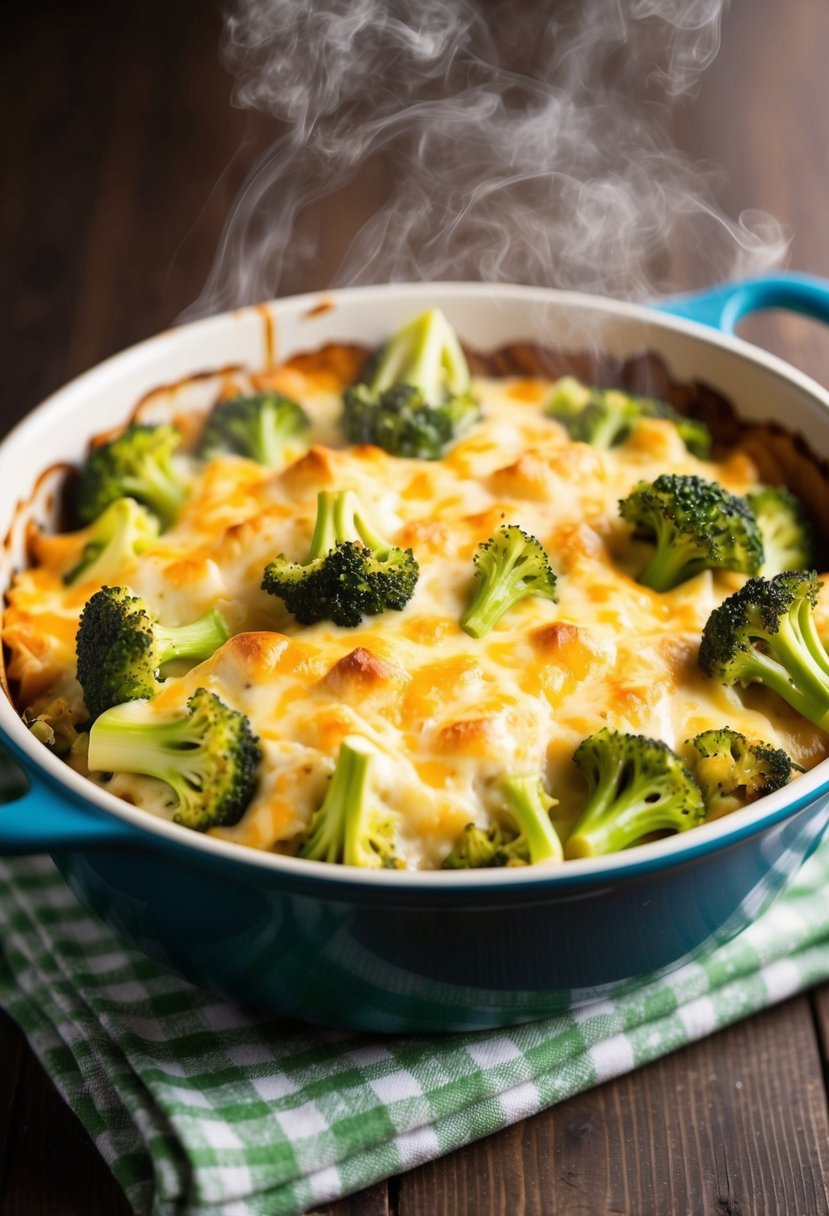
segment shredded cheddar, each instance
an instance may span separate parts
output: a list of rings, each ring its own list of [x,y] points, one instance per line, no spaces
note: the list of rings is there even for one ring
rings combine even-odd
[[[561,426],[543,415],[551,384],[538,378],[476,379],[483,420],[440,461],[398,459],[372,446],[346,446],[339,431],[340,391],[360,360],[349,351],[316,366],[310,357],[246,381],[240,373],[225,373],[213,387],[213,400],[253,387],[277,388],[298,398],[313,421],[313,445],[290,452],[284,469],[266,469],[240,457],[221,456],[204,463],[185,455],[192,485],[179,521],[123,568],[121,581],[146,600],[166,625],[181,625],[219,607],[235,635],[209,659],[186,672],[168,677],[156,702],[160,713],[181,708],[196,689],[205,686],[248,717],[263,746],[259,789],[241,822],[214,832],[242,845],[285,852],[318,807],[343,737],[363,734],[388,758],[381,796],[403,823],[401,857],[407,868],[437,867],[466,823],[487,823],[482,786],[501,772],[542,773],[564,817],[577,811],[572,753],[583,737],[605,725],[650,735],[677,749],[692,734],[725,724],[784,748],[806,768],[827,755],[826,740],[772,696],[742,697],[697,672],[698,635],[713,608],[743,579],[708,571],[659,596],[636,583],[638,552],[616,508],[637,482],[665,472],[701,475],[740,495],[759,480],[750,458],[740,452],[719,463],[701,461],[688,452],[669,423],[652,419],[638,427],[632,441],[606,451],[571,442]],[[384,536],[414,551],[421,570],[414,596],[404,610],[366,619],[354,630],[323,622],[303,627],[261,586],[262,570],[278,553],[303,561],[313,528],[319,490],[355,490]],[[10,679],[19,711],[36,711],[59,695],[78,702],[73,643],[80,612],[96,585],[64,586],[63,576],[83,547],[78,537],[32,536],[33,567],[16,576],[2,619]],[[473,552],[503,523],[516,524],[543,542],[558,580],[559,601],[525,598],[482,639],[469,638],[458,625],[474,591]],[[158,814],[171,814],[161,782],[120,774],[107,787]],[[191,415],[185,403],[170,395],[168,416]]]

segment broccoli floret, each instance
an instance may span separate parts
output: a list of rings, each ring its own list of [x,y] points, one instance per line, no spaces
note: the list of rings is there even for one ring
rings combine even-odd
[[[753,513],[744,500],[727,492],[718,484],[693,475],[663,474],[652,483],[640,481],[628,497],[619,502],[621,517],[634,526],[636,538],[653,542],[656,551],[637,581],[656,591],[665,592],[707,569],[725,569],[755,575],[763,560],[763,548],[759,529]]]
[[[577,438],[575,432],[579,427],[578,420],[587,406],[599,397],[601,390],[589,387],[573,376],[564,376],[555,381],[545,408],[546,415],[558,421],[568,432],[573,439]]]
[[[729,727],[706,730],[688,742],[691,771],[702,793],[709,819],[717,818],[780,788],[791,780],[792,762],[785,750],[760,741],[749,740],[741,733]]]
[[[442,868],[451,870],[458,869],[489,868],[510,864],[510,859],[504,849],[501,828],[495,825],[488,829],[481,828],[470,822],[466,825],[447,856],[443,859]]]
[[[489,540],[479,545],[474,557],[475,576],[478,584],[473,601],[461,620],[461,627],[472,637],[481,638],[492,629],[505,613],[521,600],[530,596],[541,596],[557,602],[556,578],[544,548],[538,540],[515,525],[502,525]]]
[[[567,428],[571,438],[598,448],[607,449],[622,443],[631,434],[638,416],[638,412],[633,402],[621,394],[608,393],[597,393],[590,401],[570,422]]]
[[[451,444],[469,430],[480,418],[479,406],[471,394],[468,366],[458,339],[442,312],[434,309],[413,320],[395,334],[381,352],[367,381],[347,389],[344,396],[344,431],[350,442],[371,443],[397,456],[431,460],[438,459]]]
[[[553,392],[545,412],[565,427],[571,439],[603,449],[609,449],[622,443],[630,436],[641,413],[634,400],[626,394],[615,390],[591,389],[572,377],[563,377],[553,387]]]
[[[171,526],[177,518],[187,494],[187,487],[173,465],[173,455],[182,440],[181,432],[169,425],[154,426],[132,423],[116,438],[92,449],[81,472],[77,501],[77,514],[80,525],[90,524],[100,516],[111,503],[120,498],[131,497],[146,505],[159,519],[163,528]]]
[[[200,687],[187,702],[187,713],[161,721],[147,702],[123,704],[109,709],[96,720],[90,731],[88,761],[91,772],[134,773],[160,779],[172,788],[178,802],[173,821],[200,832],[212,827],[237,823],[253,797],[261,752],[247,717],[227,706],[218,696]]]
[[[314,815],[308,832],[299,846],[298,855],[306,859],[370,868],[402,868],[395,853],[393,839],[393,818],[374,797],[371,787],[375,750],[367,741],[357,736],[350,736],[343,740],[333,775],[323,802]]]
[[[578,416],[581,411],[601,390],[590,387],[575,377],[570,375],[561,377],[554,382],[546,408],[547,415],[556,419],[566,426],[570,420]]]
[[[317,517],[308,557],[305,563],[292,562],[281,554],[265,568],[261,587],[268,593],[282,598],[288,611],[303,625],[328,618],[339,626],[352,627],[359,625],[364,615],[378,615],[387,609],[402,610],[413,594],[420,571],[412,550],[393,546],[373,530],[356,495],[351,491],[323,491],[318,496]]]
[[[229,638],[227,623],[218,611],[212,610],[193,623],[182,627],[165,627],[159,624],[143,600],[121,587],[104,587],[88,600],[81,615],[76,640],[77,674],[90,715],[95,718],[112,706],[133,700],[151,698],[159,691],[161,669],[172,660],[200,661],[208,657]]]
[[[821,728],[829,731],[829,657],[817,633],[813,612],[822,586],[814,571],[781,573],[770,579],[753,578],[712,612],[704,628],[699,654],[699,665],[703,672],[727,685],[762,683],[786,700],[795,710]]]
[[[572,439],[605,449],[619,445],[629,438],[640,418],[655,418],[668,421],[673,424],[689,451],[698,458],[707,459],[711,449],[711,434],[703,423],[680,414],[667,403],[658,399],[634,396],[617,389],[603,389],[589,388],[573,377],[567,376],[556,382],[546,412],[564,426]]]
[[[569,859],[602,855],[625,849],[655,832],[668,831],[681,832],[700,824],[706,815],[701,793],[689,771],[676,754],[661,741],[604,728],[580,743],[574,754],[574,762],[588,784],[588,799],[582,814],[565,842],[564,855]]]
[[[243,456],[269,467],[277,467],[283,463],[285,448],[290,441],[300,438],[310,428],[310,420],[298,403],[276,392],[263,392],[216,403],[206,422],[199,444],[199,455],[208,458],[217,453],[228,452]]]
[[[767,486],[747,494],[747,501],[757,520],[760,529],[764,551],[764,560],[760,573],[766,578],[785,571],[810,569],[814,563],[814,541],[812,525],[799,499],[784,486]]]
[[[541,781],[535,774],[504,777],[501,787],[505,802],[500,815],[503,821],[486,830],[469,823],[442,864],[444,869],[480,868],[534,864],[562,861],[561,843],[549,818],[549,812],[557,803],[545,791]]]
[[[104,583],[117,576],[123,565],[147,548],[158,537],[159,521],[153,513],[132,498],[119,498],[109,505],[88,530],[89,535],[78,563],[63,576],[64,583],[70,585],[81,580]]]

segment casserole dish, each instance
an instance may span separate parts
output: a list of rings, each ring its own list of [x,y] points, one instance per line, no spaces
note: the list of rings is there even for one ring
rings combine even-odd
[[[195,834],[125,804],[65,767],[29,734],[8,701],[1,698],[0,725],[4,740],[26,771],[27,792],[0,808],[0,852],[49,851],[78,898],[142,950],[196,982],[240,1001],[314,1021],[379,1031],[423,1031],[480,1028],[530,1019],[612,992],[633,979],[669,969],[737,933],[763,909],[819,841],[829,816],[829,760],[756,805],[695,831],[602,859],[569,862],[563,867],[446,872],[359,871],[260,852]],[[378,345],[392,330],[426,307],[441,307],[463,341],[482,351],[513,342],[552,343],[563,351],[591,348],[619,361],[648,350],[660,357],[679,381],[702,381],[730,400],[746,421],[782,420],[790,432],[803,435],[818,458],[829,459],[829,394],[784,364],[729,335],[712,335],[695,317],[728,331],[750,309],[785,305],[829,320],[829,287],[801,276],[776,276],[673,301],[660,311],[568,293],[481,284],[394,285],[289,299],[208,319],[161,335],[92,370],[62,390],[22,423],[0,446],[0,535],[8,535],[0,565],[2,588],[24,560],[25,523],[30,512],[48,513],[66,462],[81,461],[89,438],[124,421],[138,400],[157,386],[230,364],[259,368],[334,341]]]

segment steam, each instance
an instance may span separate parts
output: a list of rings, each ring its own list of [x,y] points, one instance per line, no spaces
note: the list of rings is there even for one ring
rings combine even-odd
[[[723,0],[577,0],[565,4],[510,0],[480,4],[457,0],[236,0],[226,15],[221,55],[235,77],[234,104],[269,115],[278,125],[277,137],[249,175],[228,217],[215,261],[202,293],[186,315],[194,316],[308,288],[387,281],[467,278],[576,288],[635,299],[767,268],[781,259],[787,244],[776,221],[756,211],[731,219],[715,205],[712,182],[668,138],[670,110],[677,99],[691,95],[718,48]],[[320,229],[316,204],[332,195],[340,196],[333,214],[353,217],[352,227]]]

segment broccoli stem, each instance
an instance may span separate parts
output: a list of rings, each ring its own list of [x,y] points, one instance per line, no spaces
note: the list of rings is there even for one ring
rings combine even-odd
[[[285,446],[286,432],[290,433],[277,409],[262,409],[257,412],[251,435],[251,451],[254,459],[262,465],[274,467],[278,464]]]
[[[637,580],[642,584],[657,592],[666,592],[700,573],[707,568],[707,563],[692,546],[683,545],[676,537],[660,535],[657,539],[657,549],[652,559]]]
[[[343,535],[338,535],[336,516],[342,493],[337,491],[321,491],[318,495],[316,520],[309,551],[308,564],[313,561],[324,556],[336,547],[338,540],[347,538]]]
[[[364,515],[361,505],[353,491],[323,491],[318,494],[317,515],[309,553],[309,562],[324,556],[340,543],[353,540],[357,538],[381,560],[388,556],[393,547],[390,543],[374,530]]]
[[[184,626],[176,627],[153,626],[161,655],[160,666],[176,659],[183,658],[199,661],[209,657],[228,640],[230,633],[223,616],[215,609],[206,613],[196,621]]]
[[[619,412],[615,413],[608,411],[604,419],[595,426],[590,437],[590,445],[605,450],[609,450],[627,436],[630,432],[630,424],[622,418]]]
[[[351,785],[349,797],[350,805],[346,813],[344,828],[343,864],[364,867],[382,866],[381,858],[373,853],[370,846],[373,825],[372,821],[377,815],[377,809],[372,803],[369,787],[372,763],[374,756],[373,749],[361,739],[350,740]]]
[[[123,478],[124,493],[143,502],[157,514],[165,528],[170,527],[176,520],[188,495],[187,487],[178,480],[172,470],[166,468],[159,462],[144,461],[140,478],[134,478],[128,475]]]
[[[88,761],[90,770],[97,772],[128,772],[154,777],[175,787],[182,777],[196,788],[201,784],[200,757],[209,745],[194,729],[190,717],[153,722],[146,719],[146,703],[138,701],[112,708],[98,718],[90,735]]]
[[[373,750],[368,743],[357,737],[350,737],[343,740],[334,772],[323,802],[316,814],[309,834],[299,851],[299,856],[314,860],[335,863],[343,859],[346,864],[361,864],[353,859],[358,846],[359,820],[358,810],[366,802]]]
[[[526,839],[531,864],[548,861],[561,861],[563,857],[562,845],[549,817],[549,811],[556,802],[547,795],[537,775],[506,777],[502,784],[507,800],[508,813],[514,820],[519,830],[519,834]]]
[[[780,619],[779,627],[773,634],[759,629],[751,631],[753,638],[768,647],[768,653],[763,653],[754,646],[746,652],[741,683],[758,681],[770,688],[790,704],[796,711],[822,729],[829,730],[829,706],[827,702],[827,676],[829,672],[829,659],[815,629],[809,599],[803,599],[798,607],[796,618],[789,614]]]
[[[458,339],[440,310],[432,309],[399,330],[387,345],[379,361],[371,382],[372,391],[381,393],[398,384],[404,383],[420,390],[426,402],[437,405],[447,397],[465,393],[469,386],[468,368]]]
[[[393,547],[387,540],[374,530],[367,518],[360,502],[351,490],[340,495],[335,510],[335,528],[338,539],[350,539],[356,535],[369,550],[381,561],[388,557]]]
[[[821,669],[829,676],[829,657],[817,629],[812,606],[808,598],[804,598],[800,603],[798,610],[797,625],[797,630],[805,647],[814,658]]]

